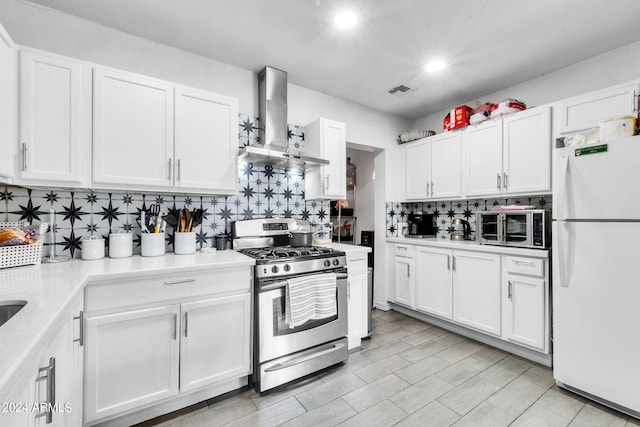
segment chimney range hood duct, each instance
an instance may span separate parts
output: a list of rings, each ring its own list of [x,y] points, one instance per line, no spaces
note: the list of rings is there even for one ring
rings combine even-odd
[[[322,165],[329,165],[328,160],[305,155],[296,150],[289,149],[288,138],[287,113],[287,73],[271,67],[265,67],[258,75],[259,107],[259,144],[248,146],[239,149],[239,161],[259,166],[271,166],[276,168],[307,169]]]

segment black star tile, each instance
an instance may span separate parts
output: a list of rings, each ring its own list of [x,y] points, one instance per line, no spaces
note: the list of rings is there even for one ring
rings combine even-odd
[[[243,216],[243,220],[246,220],[253,219],[253,217],[254,213],[252,209],[248,208],[247,208],[245,209],[244,209],[242,214]]]
[[[221,219],[226,220],[231,220],[232,218],[232,212],[231,210],[226,208],[222,208],[220,211],[219,215],[221,216]]]
[[[83,215],[90,214],[87,212],[82,212],[81,207],[75,206],[75,201],[73,197],[73,192],[72,197],[70,204],[67,206],[63,206],[63,220],[68,220],[73,228],[76,220],[81,220]]]
[[[248,200],[252,198],[253,197],[255,192],[253,187],[251,187],[247,185],[241,191],[242,196],[246,199]]]
[[[274,177],[275,173],[273,167],[271,166],[265,166],[263,173],[266,178],[270,178]]]
[[[203,230],[199,230],[201,231],[196,232],[196,244],[198,244],[201,248],[205,245],[207,245],[209,238]]]
[[[97,201],[97,194],[96,194],[92,192],[86,195],[86,201],[90,204],[92,205],[96,203]]]
[[[273,218],[274,214],[274,211],[272,209],[268,208],[264,210],[263,213],[264,218]]]
[[[49,192],[45,194],[45,198],[46,202],[51,203],[57,202],[58,200],[58,194],[53,191],[49,191]]]
[[[9,189],[5,187],[3,192],[0,193],[0,201],[8,201],[13,200],[13,192],[9,192],[8,190]]]
[[[81,236],[76,236],[74,231],[72,228],[70,235],[67,237],[63,237],[64,242],[62,243],[63,247],[63,250],[69,250],[71,258],[73,258],[76,250],[81,250]]]
[[[123,212],[119,212],[119,208],[113,206],[111,199],[109,199],[109,203],[107,207],[102,207],[102,212],[98,214],[102,215],[102,219],[108,221],[110,228],[112,225],[114,220],[119,221],[118,217],[125,214]]]
[[[41,221],[40,215],[44,215],[48,213],[47,211],[41,211],[40,209],[41,205],[34,206],[31,196],[31,190],[28,190],[29,197],[26,206],[19,205],[20,210],[11,212],[9,213],[20,215],[19,221],[23,221],[25,220],[31,224],[32,224],[34,220]]]

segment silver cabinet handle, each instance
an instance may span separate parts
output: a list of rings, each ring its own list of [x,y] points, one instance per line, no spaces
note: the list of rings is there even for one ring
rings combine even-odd
[[[181,159],[177,159],[177,181],[181,181]]]
[[[169,281],[164,282],[164,285],[174,285],[179,284],[196,282],[196,279],[183,279],[179,280]]]
[[[455,271],[456,269],[456,258],[455,256],[456,255],[452,256],[452,270]]]
[[[185,312],[184,315],[184,337],[187,338],[188,336],[188,312]]]
[[[501,176],[499,172],[497,175],[497,189],[500,190],[501,188]]]
[[[640,102],[640,94],[636,94],[636,93],[635,89],[633,93],[632,104],[632,112],[634,112],[634,113],[638,111],[638,105]]]
[[[79,320],[79,336],[78,338],[73,340],[73,342],[79,342],[79,346],[83,346],[84,340],[84,312],[80,310],[79,315],[80,316],[73,317],[73,320]]]
[[[508,298],[511,299],[512,299],[512,281],[508,281]]]
[[[402,246],[396,246],[396,249],[399,250],[407,251],[408,249],[408,247]]]
[[[449,270],[451,269],[450,262],[450,255],[447,255],[447,269]]]
[[[410,264],[407,264],[407,277],[410,277]]]
[[[48,366],[39,368],[39,375],[35,381],[37,382],[47,380],[46,395],[47,410],[43,413],[38,413],[35,417],[37,418],[45,416],[45,424],[51,424],[53,420],[53,408],[56,399],[55,396],[55,357],[50,357]],[[41,372],[46,372],[46,375],[40,375]]]
[[[534,263],[533,261],[523,260],[513,259],[513,262],[518,264],[522,264],[533,265]]]
[[[173,161],[172,158],[169,158],[168,163],[168,179],[171,180],[172,178]]]
[[[429,196],[429,187],[430,183],[428,181],[426,184],[426,194],[428,198]]]
[[[506,191],[508,185],[507,182],[507,178],[508,178],[506,173],[504,171],[503,174],[503,187]]]
[[[431,197],[434,197],[434,183],[435,182],[431,181]]]
[[[351,298],[350,297],[350,283],[351,282],[347,281],[347,297],[350,301]]]
[[[325,190],[328,190],[329,188],[329,174],[326,174],[325,179]]]
[[[25,171],[27,170],[27,145],[26,143],[22,143],[22,150],[23,166],[22,170]]]
[[[177,340],[177,314],[174,314],[173,319],[173,340]]]

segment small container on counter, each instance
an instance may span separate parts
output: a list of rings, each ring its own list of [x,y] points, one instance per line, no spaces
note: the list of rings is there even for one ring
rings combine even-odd
[[[132,255],[133,244],[132,233],[121,232],[117,233],[109,233],[109,258],[124,258],[133,256]]]
[[[100,259],[104,258],[105,254],[105,240],[96,236],[91,236],[88,238],[82,239],[81,244],[81,259],[86,260],[93,260]]]

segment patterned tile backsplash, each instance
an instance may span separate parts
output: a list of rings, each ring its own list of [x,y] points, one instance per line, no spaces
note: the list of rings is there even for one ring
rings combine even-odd
[[[215,246],[214,235],[229,234],[232,221],[256,218],[289,217],[309,220],[313,225],[325,222],[329,215],[329,201],[306,201],[304,197],[304,173],[291,170],[239,165],[238,195],[225,197],[161,194],[156,193],[72,191],[53,188],[41,189],[30,189],[12,186],[0,187],[0,221],[37,223],[49,221],[49,211],[54,208],[56,215],[56,253],[69,255],[76,258],[80,256],[81,240],[93,235],[107,237],[109,233],[123,231],[133,233],[134,253],[140,253],[140,239],[141,229],[138,223],[141,211],[146,209],[152,204],[159,204],[163,214],[171,210],[200,208],[204,210],[202,225],[196,228],[196,239],[199,247]],[[240,146],[255,144],[258,140],[257,118],[240,115],[239,126]],[[289,143],[292,148],[302,151],[304,147],[304,129],[297,126],[289,126]],[[168,226],[166,241],[167,251],[173,251],[173,230]],[[49,245],[48,235],[44,245]]]
[[[475,232],[476,228],[475,215],[477,211],[484,211],[491,210],[494,206],[515,204],[520,205],[532,205],[540,209],[551,210],[551,203],[552,197],[548,195],[541,196],[501,199],[484,199],[404,203],[386,202],[386,237],[399,237],[401,232],[399,224],[407,221],[408,213],[423,212],[436,215],[438,227],[437,238],[448,239],[452,231],[451,221],[455,218],[460,218],[469,221],[472,233],[471,237],[476,238]]]

